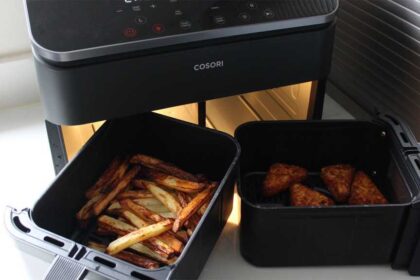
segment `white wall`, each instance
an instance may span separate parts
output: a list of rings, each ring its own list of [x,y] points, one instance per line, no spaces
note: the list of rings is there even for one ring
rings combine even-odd
[[[39,100],[38,90],[33,63],[31,53],[29,40],[25,20],[22,0],[0,0],[0,109],[7,107],[12,107],[35,102]]]

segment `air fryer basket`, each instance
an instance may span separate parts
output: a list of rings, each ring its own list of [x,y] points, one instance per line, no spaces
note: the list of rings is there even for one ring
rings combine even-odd
[[[20,211],[9,208],[6,215],[7,226],[17,240],[57,256],[50,273],[54,273],[56,267],[62,266],[72,271],[64,279],[80,279],[89,270],[111,279],[159,279],[178,278],[189,279],[198,277],[231,211],[236,164],[239,156],[239,147],[234,139],[226,134],[155,114],[149,113],[123,119],[110,121],[102,127],[59,175],[48,189],[35,204],[32,210],[27,209]],[[143,269],[84,246],[86,233],[79,230],[75,215],[85,202],[84,193],[95,181],[115,156],[134,153],[142,153],[154,156],[173,163],[194,173],[203,173],[213,180],[219,180],[220,184],[206,212],[178,260],[175,264],[154,270]]]
[[[399,238],[409,210],[418,193],[417,186],[410,181],[410,163],[404,154],[414,146],[411,138],[396,130],[402,127],[394,125],[389,121],[314,121],[256,122],[245,124],[237,129],[236,136],[242,149],[238,190],[242,200],[241,209],[240,246],[243,257],[253,264],[260,266],[341,265],[390,263],[399,244]],[[309,177],[304,184],[329,194],[319,177],[320,168],[331,164],[348,163],[365,172],[373,179],[390,202],[386,205],[359,206],[355,205],[339,205],[327,207],[289,207],[288,192],[269,199],[262,197],[260,190],[267,170],[274,162],[282,162],[301,166],[309,169]]]

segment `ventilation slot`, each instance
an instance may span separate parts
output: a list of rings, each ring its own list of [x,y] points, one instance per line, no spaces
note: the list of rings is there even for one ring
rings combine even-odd
[[[13,216],[13,221],[16,227],[20,230],[25,233],[29,233],[31,230],[23,225],[20,221],[20,220],[16,215],[14,218]]]
[[[71,258],[74,256],[78,249],[77,245],[74,245],[70,252],[68,256]]]
[[[400,133],[401,139],[402,139],[404,143],[409,143],[408,137],[402,132]]]
[[[419,159],[415,159],[414,161],[416,165],[418,171],[420,171],[420,160]]]
[[[82,247],[80,251],[78,253],[75,258],[76,260],[80,260],[86,253],[87,251],[85,247]]]
[[[94,261],[95,261],[109,267],[114,268],[115,268],[116,264],[113,262],[97,256],[95,258],[94,256]]]
[[[45,236],[44,238],[44,242],[45,241],[59,247],[63,247],[64,245],[65,244],[61,241],[55,239],[49,236]]]
[[[137,279],[146,280],[154,280],[154,278],[149,277],[142,274],[136,271],[132,271],[131,274],[131,276]]]
[[[391,115],[385,115],[385,117],[392,121],[394,125],[398,125],[397,126],[401,124],[395,119],[396,118],[389,116]]]

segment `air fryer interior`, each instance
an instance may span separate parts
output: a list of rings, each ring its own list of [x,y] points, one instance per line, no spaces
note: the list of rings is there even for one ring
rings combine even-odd
[[[85,192],[98,178],[115,156],[142,153],[154,156],[177,165],[190,172],[204,174],[213,180],[221,181],[235,158],[237,151],[237,147],[231,139],[224,135],[181,122],[152,114],[147,114],[109,122],[89,141],[77,157],[69,164],[37,202],[33,208],[32,215],[33,220],[39,227],[73,240],[78,239],[79,231],[75,215],[80,208],[86,203]]]
[[[240,177],[242,182],[241,191],[243,197],[253,204],[264,206],[274,206],[278,207],[289,206],[289,193],[285,192],[272,198],[264,198],[261,194],[261,188],[265,175],[271,164],[278,162],[298,165],[308,169],[309,177],[304,183],[311,187],[328,195],[329,193],[319,176],[321,168],[328,165],[343,163],[352,164],[358,170],[365,171],[373,180],[387,198],[391,204],[402,204],[409,203],[413,197],[403,178],[392,152],[393,147],[389,137],[390,133],[385,126],[368,122],[358,122],[354,121],[340,122],[315,122],[311,123],[297,122],[286,122],[278,124],[267,122],[256,125],[250,124],[242,126],[237,132],[237,136],[242,148]]]

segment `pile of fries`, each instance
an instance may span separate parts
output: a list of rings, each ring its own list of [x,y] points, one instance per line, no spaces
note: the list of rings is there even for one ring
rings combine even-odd
[[[96,222],[94,232],[87,245],[92,248],[109,254],[115,257],[145,268],[152,269],[174,263],[197,226],[209,203],[219,183],[206,180],[205,175],[194,175],[179,168],[174,165],[146,155],[138,154],[130,157],[114,159],[110,165],[96,182],[86,193],[87,202],[80,210],[76,216],[81,226],[85,227],[93,221]]]

